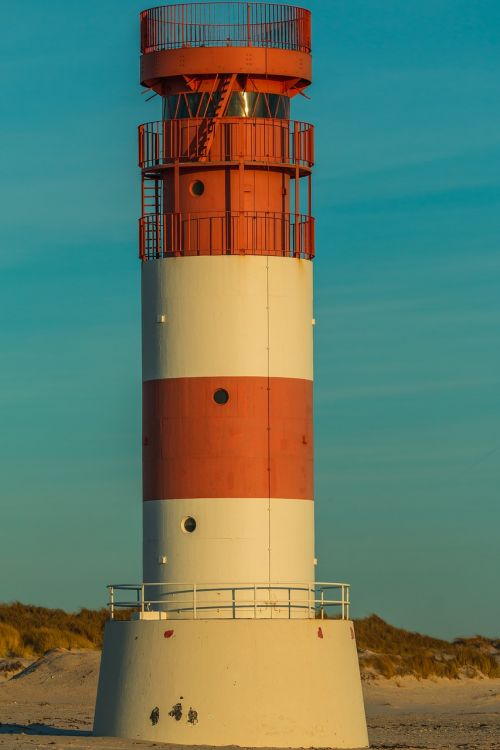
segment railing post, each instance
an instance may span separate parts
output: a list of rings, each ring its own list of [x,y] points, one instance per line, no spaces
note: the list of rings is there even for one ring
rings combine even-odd
[[[309,240],[309,244],[308,255],[309,259],[314,258],[315,254],[315,247],[314,249],[315,241],[315,237],[314,218],[310,217],[308,219],[308,223],[309,231],[308,229]]]
[[[153,257],[157,258],[161,257],[162,248],[161,235],[161,231],[160,216],[157,212],[154,217],[150,217],[155,220],[155,252]]]
[[[141,607],[141,613],[143,614],[145,610],[145,601],[144,603],[145,595],[145,585],[143,582],[141,585],[140,591],[141,601],[140,599]]]
[[[320,619],[324,619],[324,590],[325,589],[321,588],[320,603],[320,609],[321,615]]]
[[[237,235],[233,244],[233,251],[234,249],[241,253],[249,249],[250,252],[255,251],[255,247],[251,247],[248,241],[248,227],[244,228],[245,220],[245,209],[244,190],[245,170],[244,161],[240,157],[239,168],[239,193],[238,210]]]
[[[233,619],[236,619],[236,588],[232,588],[231,590],[232,594],[232,607]]]
[[[295,239],[294,256],[297,258],[301,257],[300,248],[299,222],[300,206],[300,188],[299,184],[300,176],[299,163],[297,157],[298,133],[298,124],[296,120],[294,123],[294,149],[295,171]]]
[[[193,585],[193,619],[197,619],[197,587],[195,582]]]
[[[345,618],[345,587],[343,583],[341,586],[341,615],[343,621]]]
[[[256,598],[257,586],[255,582],[254,585],[254,619],[257,619],[257,603]]]
[[[314,583],[308,585],[308,619],[311,619],[311,613],[312,609],[311,604],[311,594],[312,590],[315,585]]]
[[[110,615],[110,619],[113,620],[114,618],[114,587],[112,586],[108,586],[109,596]]]
[[[308,179],[308,218],[309,220],[312,214],[312,180],[311,175],[309,172]]]

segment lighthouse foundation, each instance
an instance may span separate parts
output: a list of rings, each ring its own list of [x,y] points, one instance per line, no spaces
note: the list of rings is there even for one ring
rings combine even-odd
[[[302,748],[318,747],[339,748],[367,748],[368,741],[353,624],[348,620],[272,620],[195,620],[141,619],[130,621],[110,621],[106,626],[94,725],[95,735],[187,745]]]

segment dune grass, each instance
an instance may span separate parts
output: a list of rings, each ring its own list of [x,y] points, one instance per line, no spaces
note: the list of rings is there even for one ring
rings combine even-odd
[[[468,639],[463,638],[450,642],[397,628],[387,623],[376,615],[354,621],[362,673],[366,676],[380,676],[388,678],[409,675],[420,678],[445,677],[452,679],[469,676],[500,677],[500,640],[494,641],[478,636]],[[0,604],[0,658],[34,658],[42,655],[52,648],[78,649],[82,648],[101,649],[105,621],[110,617],[106,609],[95,610],[83,609],[76,613],[70,613],[60,610],[16,603]],[[115,615],[125,619],[130,615],[126,611]]]
[[[376,615],[355,621],[355,628],[362,670],[369,671],[387,678],[410,675],[420,678],[443,677],[454,679],[479,676],[494,678],[500,677],[500,642],[490,640],[480,636],[468,639],[463,638],[450,642],[397,628],[387,623]]]
[[[68,613],[60,609],[51,609],[16,603],[0,605],[0,657],[19,657],[28,658],[41,655],[53,648],[100,648],[102,644],[102,636],[105,622],[109,615],[106,609],[96,610],[82,609],[77,613]]]

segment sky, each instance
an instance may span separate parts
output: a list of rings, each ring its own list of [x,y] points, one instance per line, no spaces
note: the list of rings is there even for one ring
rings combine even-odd
[[[349,580],[355,618],[375,612],[397,626],[445,637],[475,634],[500,635],[498,576],[500,557],[500,96],[500,4],[495,0],[316,0],[308,5],[313,12],[314,86],[293,104],[293,117],[315,123],[314,214],[316,218],[315,353],[316,500],[318,580]],[[1,0],[2,78],[0,220],[0,472],[0,598],[69,609],[103,606],[107,582],[137,582],[141,577],[140,302],[137,220],[140,210],[136,125],[160,117],[159,99],[146,102],[138,83],[138,14],[144,4],[125,0]]]

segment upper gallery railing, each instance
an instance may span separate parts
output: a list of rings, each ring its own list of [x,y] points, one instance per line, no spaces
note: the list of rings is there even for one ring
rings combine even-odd
[[[146,10],[141,13],[141,52],[146,53],[188,47],[252,46],[257,47],[268,47],[309,53],[311,49],[311,12],[301,7],[281,4],[253,2],[201,2],[161,6]]]

